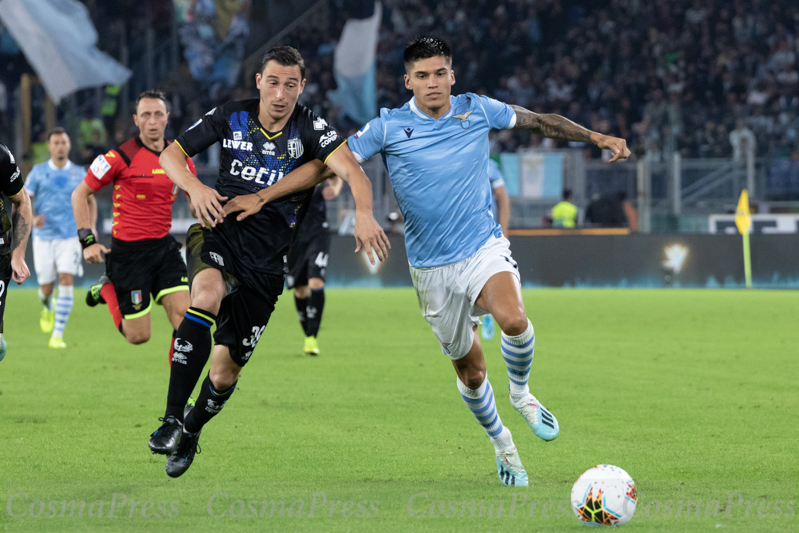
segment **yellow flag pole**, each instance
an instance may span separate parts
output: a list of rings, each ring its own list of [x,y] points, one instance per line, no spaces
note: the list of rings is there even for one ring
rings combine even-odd
[[[745,274],[745,281],[747,290],[752,288],[751,261],[750,244],[749,233],[742,233],[743,243],[744,264]]]
[[[741,194],[736,211],[735,221],[740,233],[742,234],[743,242],[744,265],[745,275],[745,281],[747,289],[752,289],[750,241],[749,237],[752,227],[752,221],[749,207],[748,192],[745,188]]]

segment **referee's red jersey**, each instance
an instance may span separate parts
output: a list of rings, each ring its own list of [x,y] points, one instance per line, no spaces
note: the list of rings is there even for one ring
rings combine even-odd
[[[138,136],[105,154],[97,157],[92,164],[84,180],[92,190],[96,191],[113,182],[113,222],[112,237],[124,241],[136,241],[163,238],[169,233],[172,219],[172,206],[177,196],[179,189],[167,176],[159,163],[160,152],[155,152],[146,147]],[[196,175],[196,170],[192,160],[188,159],[189,170]]]

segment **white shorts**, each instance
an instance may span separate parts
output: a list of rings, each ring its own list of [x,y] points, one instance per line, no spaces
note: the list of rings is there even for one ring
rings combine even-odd
[[[33,239],[34,266],[39,285],[54,283],[56,279],[56,275],[62,273],[77,276],[83,276],[82,259],[82,248],[77,236],[73,238],[46,240],[35,237]]]
[[[517,263],[512,259],[509,242],[505,237],[492,237],[480,249],[471,256],[458,262],[438,267],[424,268],[410,268],[410,270],[422,315],[432,327],[433,331],[441,346],[442,352],[453,360],[457,360],[465,356],[471,348],[474,340],[474,328],[480,321],[478,317],[488,312],[474,305],[487,281],[494,275],[501,272],[510,272],[520,279]]]

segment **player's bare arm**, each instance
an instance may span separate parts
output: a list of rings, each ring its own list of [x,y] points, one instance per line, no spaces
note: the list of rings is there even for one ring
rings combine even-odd
[[[25,260],[25,252],[31,232],[32,212],[32,206],[30,197],[24,187],[19,193],[9,198],[13,204],[12,209],[13,237],[11,266],[12,268],[12,278],[17,284],[21,284],[31,275]]]
[[[288,174],[272,186],[252,194],[237,196],[225,204],[224,209],[225,216],[238,212],[237,221],[241,221],[250,216],[260,211],[263,206],[267,203],[292,193],[312,188],[334,174],[320,160],[312,160],[302,165]]]
[[[203,184],[188,168],[188,158],[178,143],[171,143],[161,154],[159,161],[161,167],[176,185],[188,193],[192,208],[202,226],[209,225],[213,227],[224,221],[224,210],[221,204],[228,199],[222,196],[214,189]]]
[[[86,229],[91,229],[96,234],[95,230],[97,215],[97,209],[96,200],[94,196],[95,191],[90,188],[83,180],[72,193],[71,199],[76,225],[79,230]],[[88,246],[83,249],[83,255],[88,264],[104,263],[103,254],[111,252],[108,248],[98,242]]]
[[[526,129],[544,137],[561,140],[581,142],[594,144],[603,149],[609,150],[613,153],[612,162],[629,157],[630,153],[625,140],[591,131],[584,127],[579,125],[564,117],[553,114],[538,114],[516,105],[511,105],[516,114],[516,123],[514,129]]]
[[[264,204],[287,195],[312,187],[335,175],[340,177],[350,185],[356,205],[356,226],[355,230],[356,246],[355,252],[365,249],[370,261],[374,265],[373,249],[380,261],[384,261],[387,256],[390,244],[384,232],[372,215],[372,194],[371,183],[347,146],[343,146],[328,158],[326,166],[317,160],[307,163],[289,174],[272,186],[252,195],[247,195],[248,199],[234,203],[240,196],[229,202],[225,209],[227,213],[235,212],[243,209],[243,203],[246,202],[250,208],[238,216],[236,220],[241,220],[259,210]],[[313,163],[317,164],[312,167],[308,167]]]
[[[508,231],[510,216],[510,200],[505,187],[499,187],[493,190],[497,205],[497,212],[500,225],[504,236],[508,238]]]
[[[97,234],[98,207],[95,195],[92,194],[87,198],[89,210],[90,218],[90,227],[95,235]]]
[[[343,180],[337,176],[333,176],[328,179],[325,187],[322,192],[323,198],[326,200],[331,200],[337,197],[340,193],[343,187]]]
[[[373,216],[372,207],[372,201],[373,195],[370,181],[348,147],[344,145],[329,157],[326,163],[330,170],[349,184],[356,204],[356,221],[355,226],[356,252],[364,248],[371,263],[375,264],[372,251],[376,253],[380,261],[384,261],[387,257],[390,244],[387,237]]]

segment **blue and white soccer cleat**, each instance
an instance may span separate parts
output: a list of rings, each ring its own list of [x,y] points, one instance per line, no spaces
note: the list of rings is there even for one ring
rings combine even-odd
[[[546,441],[552,441],[559,435],[559,426],[555,417],[545,408],[540,403],[533,394],[528,394],[526,397],[516,402],[510,399],[512,405],[523,417],[531,428],[536,436]]]
[[[6,354],[7,348],[7,343],[3,335],[1,333],[0,336],[0,360],[1,362],[4,358]]]
[[[515,445],[510,446],[496,451],[496,462],[500,481],[507,486],[528,486],[528,477],[526,472],[521,463],[519,455]]]
[[[495,326],[493,318],[491,315],[484,315],[482,321],[482,339],[489,340],[493,338],[495,334]]]

